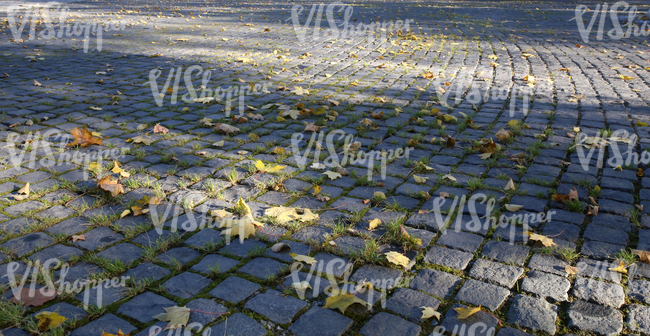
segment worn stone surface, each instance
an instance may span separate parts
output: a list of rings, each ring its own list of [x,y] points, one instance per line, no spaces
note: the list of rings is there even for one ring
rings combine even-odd
[[[577,328],[584,331],[592,332],[598,335],[617,335],[622,331],[623,325],[623,317],[621,313],[613,308],[597,305],[578,300],[572,303],[568,310],[568,314],[570,321],[569,326]]]
[[[566,301],[568,300],[568,295],[567,293],[571,286],[571,282],[562,277],[538,271],[531,271],[526,278],[524,278],[521,285],[521,289],[524,291],[536,294],[543,298],[551,298],[559,302]]]
[[[517,295],[514,299],[509,309],[508,316],[508,323],[514,324],[522,327],[529,328],[533,330],[540,330],[553,335],[556,331],[556,324],[557,314],[552,305],[543,300],[523,295]]]

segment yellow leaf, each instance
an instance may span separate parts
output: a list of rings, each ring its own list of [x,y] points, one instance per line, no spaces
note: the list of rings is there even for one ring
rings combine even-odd
[[[132,206],[131,209],[133,211],[133,215],[136,216],[140,215],[145,214],[150,210],[148,209],[143,209],[142,207],[138,206]]]
[[[579,127],[573,127],[573,131],[576,133],[579,133],[581,130],[581,128]]]
[[[271,164],[267,166],[260,160],[256,160],[254,164],[258,171],[265,173],[273,173],[278,172],[285,168],[286,168],[286,166],[276,165],[271,165]]]
[[[514,183],[512,179],[510,179],[508,183],[504,189],[504,191],[513,190],[515,190],[516,189]]]
[[[531,241],[539,242],[541,244],[546,247],[558,246],[557,245],[556,243],[554,243],[553,239],[546,236],[530,232],[528,232],[529,237]]]
[[[478,154],[479,156],[482,160],[486,160],[491,157],[491,155],[494,153],[487,152],[485,153]]]
[[[646,127],[649,125],[645,122],[637,121],[636,124],[637,126]]]
[[[122,218],[126,216],[131,213],[131,211],[127,209],[128,210],[125,210],[121,213],[120,218]]]
[[[280,224],[285,224],[296,220],[302,222],[310,221],[319,218],[318,214],[313,213],[308,209],[301,209],[302,214],[299,214],[297,209],[289,207],[273,207],[265,210],[265,214],[268,216],[275,217]]]
[[[618,267],[614,268],[609,268],[610,271],[613,271],[618,272],[623,274],[627,274],[628,273],[626,268],[625,266],[625,262],[623,261],[621,261]]]
[[[447,174],[442,177],[443,180],[448,179],[446,180],[454,181],[454,182],[458,180],[450,174]]]
[[[636,78],[630,76],[626,76],[619,74],[619,77],[624,80],[631,80]]]
[[[291,284],[291,287],[295,289],[297,291],[303,292],[307,290],[312,288],[308,281],[302,281],[300,282],[295,282]]]
[[[303,255],[299,255],[295,253],[289,253],[289,254],[292,258],[293,259],[300,262],[303,262],[310,265],[317,262],[317,261],[315,258]]]
[[[153,142],[153,139],[145,135],[141,135],[133,138],[127,139],[126,142],[141,143],[142,143],[148,146],[149,145]]]
[[[118,194],[122,194],[124,193],[123,186],[115,181],[110,180],[111,175],[108,175],[99,181],[97,185],[102,189],[110,192],[112,196],[112,197],[116,197]]]
[[[508,139],[512,136],[513,133],[504,129],[501,129],[495,134],[498,140],[502,141]]]
[[[367,229],[371,231],[372,231],[380,225],[382,224],[381,219],[376,218],[368,222],[368,226]]]
[[[274,154],[278,154],[280,155],[285,153],[286,151],[286,149],[282,147],[275,147],[272,152]]]
[[[423,309],[421,319],[427,319],[432,317],[436,317],[436,319],[440,320],[441,316],[441,315],[439,312],[435,311],[435,309],[431,307],[422,306],[421,309]]]
[[[347,308],[351,305],[355,303],[359,303],[363,305],[368,305],[368,303],[352,294],[344,291],[338,291],[338,293],[327,298],[326,303],[323,308],[335,309],[339,309],[343,314]]]
[[[313,186],[314,192],[311,194],[315,196],[316,195],[321,192],[321,187],[319,185],[315,185]]]
[[[619,165],[618,165],[613,169],[615,170],[622,171],[622,167]]]
[[[125,334],[120,330],[122,329],[120,329],[117,334],[111,334],[103,331],[101,336],[129,336],[129,334]]]
[[[507,124],[507,126],[513,128],[511,127],[515,127],[519,125],[519,122],[520,121],[512,119],[514,120],[510,120]]]
[[[256,230],[256,225],[262,225],[261,223],[255,222],[250,212],[240,219],[227,218],[223,219],[220,223],[220,227],[226,227],[227,229],[223,230],[221,234],[227,237],[231,237],[238,236],[241,244],[244,240],[255,234]]]
[[[38,327],[39,331],[47,331],[59,327],[63,322],[67,320],[67,318],[58,314],[55,312],[50,312],[45,311],[38,313],[35,317],[38,321]]]
[[[407,257],[400,253],[398,252],[393,251],[385,253],[387,260],[392,263],[399,266],[404,266],[402,267],[407,268],[411,260]]]
[[[165,329],[166,330],[171,329],[175,329],[180,327],[187,326],[188,321],[190,316],[190,308],[174,306],[167,308],[163,308],[166,312],[157,315],[153,317],[161,321],[167,321],[169,322]]]
[[[255,141],[259,140],[259,136],[257,134],[251,133],[249,134],[248,135],[249,139],[253,140],[251,141]]]
[[[423,184],[421,183],[426,183],[426,182],[428,179],[428,177],[423,177],[415,175],[413,175],[413,177],[416,183]]]
[[[116,174],[120,174],[123,177],[128,177],[131,175],[127,171],[121,168],[117,159],[115,159],[114,162],[114,166],[112,170],[111,171]]]
[[[579,271],[580,270],[576,267],[574,267],[569,265],[565,265],[565,270],[567,274],[572,275],[576,275]]]
[[[480,311],[481,311],[481,306],[477,306],[479,307],[462,307],[454,308],[454,309],[458,314],[458,319],[466,319],[472,315]]]
[[[387,198],[385,194],[384,193],[380,191],[375,191],[373,195],[373,199],[380,200],[385,200]]]

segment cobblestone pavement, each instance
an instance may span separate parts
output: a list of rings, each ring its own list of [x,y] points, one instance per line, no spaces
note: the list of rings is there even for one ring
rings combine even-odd
[[[30,24],[16,37],[5,20],[0,38],[0,127],[2,162],[0,173],[0,244],[4,292],[0,320],[3,336],[40,334],[33,315],[42,311],[59,313],[67,319],[61,327],[40,323],[41,334],[87,336],[122,332],[137,336],[163,334],[150,327],[168,325],[155,316],[172,306],[191,308],[187,335],[433,335],[452,332],[461,335],[579,334],[584,335],[650,334],[650,266],[631,250],[650,250],[650,177],[644,177],[649,146],[650,52],[644,36],[596,38],[597,20],[589,41],[582,40],[577,23],[588,25],[597,3],[585,4],[592,10],[573,22],[576,4],[565,2],[357,2],[351,7],[338,6],[329,20],[324,9],[320,30],[304,26],[313,4],[305,2],[296,27],[291,19],[293,2],[190,2],[122,0],[68,3],[70,23],[105,23],[100,52],[97,34],[43,38],[29,39]],[[47,286],[51,278],[60,293],[41,305],[23,307],[11,302],[10,279]],[[242,242],[212,220],[227,211],[243,217],[247,212],[237,199],[245,200],[254,218],[265,226],[244,225],[255,232]],[[335,38],[327,22],[345,22],[349,25],[381,23],[384,31]],[[343,288],[370,304],[355,303],[345,310],[321,308],[335,287]],[[71,130],[87,127],[102,145],[68,146]],[[305,154],[313,135],[337,130],[332,146]],[[343,153],[373,152],[374,162],[359,158],[342,169],[332,164],[331,151],[342,161]],[[237,87],[217,100],[200,99],[205,91]],[[265,214],[281,206],[298,209],[290,219]],[[629,148],[640,156],[641,163],[617,161]],[[482,310],[464,319],[456,308],[480,306]],[[293,260],[290,253],[315,257],[313,266]],[[97,182],[110,175],[120,186],[99,188]],[[391,251],[403,254],[403,266],[387,261]],[[312,287],[301,293],[291,285],[307,280]],[[422,307],[431,307],[442,316],[425,318]],[[17,24],[25,17],[29,2],[14,16]],[[275,252],[270,247],[284,241],[291,247]],[[115,159],[128,174],[113,171]],[[93,286],[101,279],[114,279],[109,285]],[[613,26],[608,16],[603,25],[606,33]],[[87,282],[93,289],[72,291]],[[153,132],[157,123],[169,132]],[[355,136],[353,142],[343,140],[342,134]],[[246,120],[237,117],[242,106]]]

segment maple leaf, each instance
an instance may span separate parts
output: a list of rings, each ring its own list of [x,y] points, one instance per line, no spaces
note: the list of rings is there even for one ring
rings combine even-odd
[[[634,249],[631,251],[639,256],[641,261],[646,263],[650,264],[650,252],[648,251],[636,250]]]
[[[126,142],[141,143],[148,146],[149,145],[153,142],[153,139],[145,135],[141,135],[133,138],[127,139]]]
[[[623,261],[621,261],[619,265],[615,268],[607,268],[611,271],[620,272],[618,273],[626,274],[628,273],[626,268],[625,266],[625,262]]]
[[[261,226],[264,224],[255,221],[251,214],[247,214],[241,219],[226,218],[220,223],[220,227],[226,227],[227,229],[223,230],[221,234],[227,237],[231,237],[238,236],[241,244],[244,240],[255,234],[256,230],[256,225]]]
[[[16,192],[19,194],[23,194],[21,195],[13,195],[14,199],[18,201],[21,201],[29,197],[30,193],[30,184],[28,181],[28,183]]]
[[[341,174],[337,172],[327,171],[321,174],[327,175],[330,179],[330,180],[334,180],[338,178],[341,178],[342,176]]]
[[[216,123],[215,126],[216,130],[220,131],[226,134],[235,133],[240,131],[240,129],[236,127],[223,123]]]
[[[423,308],[421,320],[422,319],[427,319],[432,317],[436,317],[436,319],[440,320],[441,316],[441,314],[433,309],[435,308],[424,306],[421,307],[422,310]]]
[[[472,315],[480,311],[481,311],[481,306],[477,306],[479,307],[458,307],[453,309],[458,313],[458,319],[466,319]]]
[[[67,318],[58,314],[55,312],[51,312],[43,311],[34,316],[38,321],[38,327],[39,331],[46,331],[57,327],[63,324],[63,322],[67,320]]]
[[[318,261],[315,258],[303,255],[295,254],[297,253],[290,253],[289,255],[295,260],[301,262],[303,262],[307,264],[312,265]]]
[[[70,132],[76,140],[71,143],[67,144],[67,146],[71,146],[80,145],[81,147],[85,147],[93,145],[102,145],[102,138],[94,138],[92,133],[84,126],[82,130],[76,127],[70,131]]]
[[[553,239],[546,236],[530,232],[528,232],[529,237],[531,241],[535,241],[537,243],[535,244],[540,244],[545,247],[549,247],[556,246],[558,245],[554,243]]]
[[[167,127],[162,126],[158,123],[154,126],[153,131],[153,133],[156,134],[160,133],[165,134],[169,132],[169,129],[165,128]]]
[[[368,225],[367,230],[372,231],[380,225],[381,225],[382,222],[381,219],[376,218],[368,222]]]
[[[368,303],[352,294],[344,291],[339,291],[336,295],[332,295],[326,299],[326,303],[323,308],[335,309],[339,309],[343,314],[347,308],[354,303],[358,303],[364,305],[368,305]]]
[[[385,255],[388,261],[394,264],[400,266],[404,266],[402,267],[407,268],[411,260],[407,257],[400,253],[398,252],[393,251],[385,253]]]
[[[18,293],[14,293],[14,295],[10,301],[15,304],[21,304],[25,306],[40,306],[56,297],[56,291],[46,291],[46,293],[50,295],[44,295],[41,290],[36,290],[32,291],[30,286],[23,286]]]
[[[254,164],[258,171],[265,173],[275,173],[280,171],[285,168],[286,168],[286,166],[278,165],[273,165],[269,164],[268,166],[264,164],[261,160],[256,160]]]
[[[277,117],[278,119],[278,121],[285,121],[284,117],[283,120],[280,120],[281,117],[279,116],[289,116],[293,119],[296,120],[300,115],[300,111],[296,110],[286,110],[288,111],[284,111]]]
[[[114,162],[114,166],[111,170],[112,172],[116,174],[120,174],[123,177],[128,177],[131,175],[128,172],[119,166],[119,163],[117,159],[115,159]]]
[[[174,306],[163,309],[167,312],[163,313],[157,315],[153,317],[162,321],[169,321],[168,325],[166,326],[164,330],[175,329],[180,327],[187,326],[188,321],[190,316],[190,308]]]
[[[111,193],[112,197],[116,197],[119,194],[123,194],[124,192],[123,187],[121,184],[117,183],[117,180],[113,181],[111,180],[110,175],[108,175],[102,179],[98,182],[98,186],[102,189]]]
[[[298,213],[297,209],[289,207],[273,207],[265,210],[265,214],[268,216],[275,217],[280,224],[285,224],[295,220],[302,222],[310,221],[319,218],[318,214],[314,214],[308,209],[302,209],[303,214]]]

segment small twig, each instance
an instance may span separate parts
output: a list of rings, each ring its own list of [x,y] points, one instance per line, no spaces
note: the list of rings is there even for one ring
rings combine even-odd
[[[84,192],[84,193],[79,195],[66,203],[65,206],[67,207],[69,204],[70,203],[80,197],[85,195],[88,192]]]

